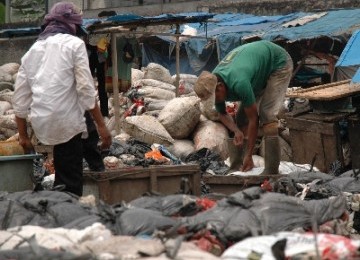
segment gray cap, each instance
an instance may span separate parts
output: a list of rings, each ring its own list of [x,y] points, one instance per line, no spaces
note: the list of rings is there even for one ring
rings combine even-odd
[[[199,76],[197,80],[194,85],[194,90],[197,95],[200,99],[205,100],[209,98],[215,91],[217,82],[217,77],[213,74],[207,71],[203,71]]]

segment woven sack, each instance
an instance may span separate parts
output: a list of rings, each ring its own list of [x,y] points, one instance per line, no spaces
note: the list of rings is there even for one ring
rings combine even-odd
[[[12,103],[12,99],[14,92],[12,90],[8,89],[3,89],[5,90],[0,91],[0,101],[6,101]]]
[[[155,87],[171,91],[175,92],[176,91],[176,87],[173,85],[168,83],[153,79],[141,79],[133,83],[133,86],[136,87]]]
[[[126,117],[123,123],[122,127],[124,131],[136,139],[151,145],[151,144],[156,143],[165,145],[169,145],[173,143],[174,139],[170,135],[161,123],[154,117],[147,115],[136,116]]]
[[[214,122],[210,120],[201,120],[194,131],[193,138],[196,152],[197,151],[203,148],[207,148],[213,151],[218,153],[224,161],[228,156],[228,147],[227,140],[229,137],[227,128],[223,124],[218,122]]]
[[[20,155],[24,154],[24,151],[22,147],[17,140],[13,140],[15,141],[0,141],[0,156],[7,156],[16,155]]]
[[[169,102],[161,111],[158,118],[159,121],[165,128],[172,137],[176,139],[183,139],[188,137],[194,129],[199,121],[201,113],[199,107],[200,98],[195,97],[180,97],[170,100]]]
[[[12,129],[17,129],[17,125],[15,119],[15,114],[10,114],[12,115],[0,115],[0,126],[5,128]]]
[[[146,110],[148,111],[161,110],[170,102],[169,100],[155,99],[150,98],[146,98],[144,99],[146,106]]]
[[[4,115],[6,111],[10,110],[12,108],[12,104],[10,102],[6,101],[0,101],[0,115]]]
[[[219,113],[216,111],[215,106],[215,94],[212,94],[209,98],[200,102],[200,110],[203,115],[208,119],[214,121],[219,121]]]
[[[169,100],[175,98],[176,94],[172,91],[167,90],[156,87],[143,87],[138,90],[138,93],[145,98],[145,97],[157,99]]]
[[[144,78],[144,72],[138,69],[132,68],[131,69],[131,80],[132,84],[135,82]]]
[[[20,65],[21,64],[15,63],[8,63],[6,64],[5,64],[1,66],[0,65],[0,70],[1,70],[8,74],[13,75],[17,73],[19,69]]]
[[[144,69],[144,79],[153,79],[168,83],[173,84],[173,80],[170,73],[168,69],[167,69],[161,65],[156,63],[149,63]]]
[[[186,139],[182,139],[180,140],[175,140],[175,142],[171,145],[168,147],[168,151],[174,155],[184,161],[187,156],[195,151],[194,145],[193,141]]]

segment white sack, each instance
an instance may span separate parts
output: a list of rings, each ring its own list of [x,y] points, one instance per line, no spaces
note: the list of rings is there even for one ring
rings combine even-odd
[[[176,88],[174,85],[164,82],[154,79],[141,79],[139,80],[134,82],[133,86],[136,87],[155,87],[171,91],[175,92]]]
[[[184,160],[187,156],[195,151],[195,149],[193,141],[185,139],[180,139],[182,140],[175,140],[175,142],[167,148],[170,153],[171,153],[182,160]]]
[[[193,139],[195,146],[196,152],[202,148],[207,148],[213,151],[218,153],[224,161],[228,156],[228,149],[227,140],[229,137],[227,128],[221,123],[210,121],[212,120],[205,120],[199,122],[195,130],[194,129]]]
[[[215,94],[213,94],[206,100],[202,100],[200,103],[200,109],[202,114],[208,119],[214,121],[219,121],[219,113],[216,111],[215,106]]]
[[[156,87],[143,87],[138,90],[138,93],[145,98],[147,97],[149,98],[162,99],[169,100],[175,98],[176,94],[172,91],[163,89]]]
[[[138,69],[132,68],[131,69],[131,82],[133,83],[139,80],[144,78],[144,72]]]
[[[168,83],[173,84],[173,80],[168,69],[159,64],[153,63],[149,63],[144,69],[144,79],[153,79]]]
[[[20,65],[21,64],[15,63],[8,63],[6,64],[5,64],[1,66],[0,65],[0,70],[4,71],[6,73],[11,75],[12,76],[18,72]]]
[[[5,113],[6,112],[12,108],[12,106],[10,102],[6,101],[0,101],[0,115],[4,115]]]
[[[136,139],[145,143],[150,144],[156,143],[165,145],[169,145],[173,143],[174,139],[170,135],[161,123],[155,118],[151,116],[145,115],[141,115],[139,116],[133,116],[125,118],[125,119],[122,125],[124,131]]]
[[[176,139],[183,139],[188,137],[194,129],[199,121],[201,113],[199,107],[200,98],[195,97],[180,97],[170,100],[169,102],[161,111],[158,118],[159,121],[165,128],[172,137]]]

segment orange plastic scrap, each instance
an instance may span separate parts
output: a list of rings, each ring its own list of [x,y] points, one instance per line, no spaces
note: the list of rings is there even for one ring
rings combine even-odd
[[[160,151],[156,149],[153,149],[153,150],[146,153],[145,154],[145,158],[147,159],[151,158],[157,161],[162,162],[166,162],[168,161],[168,157],[167,159],[166,157],[162,155]]]

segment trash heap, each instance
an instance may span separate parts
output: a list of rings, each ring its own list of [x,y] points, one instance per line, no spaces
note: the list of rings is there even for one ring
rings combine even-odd
[[[16,192],[12,193],[0,192],[0,259],[210,259],[359,259],[360,201],[360,185],[357,172],[353,171],[333,175],[322,173],[311,167],[310,170],[296,170],[273,180],[267,180],[260,186],[251,187],[230,195],[214,194],[209,191],[200,196],[184,194],[162,195],[147,194],[131,201],[109,205],[90,196],[78,198],[72,194],[51,190]],[[156,64],[150,64],[143,70],[133,71],[137,78],[129,91],[119,95],[122,133],[114,134],[114,116],[113,97],[109,103],[111,110],[108,127],[113,133],[114,141],[104,160],[109,170],[136,165],[162,164],[199,163],[202,170],[224,175],[228,172],[224,161],[227,157],[227,145],[228,132],[222,124],[217,122],[212,99],[202,102],[192,92],[194,77],[181,74],[181,95],[176,98],[173,77],[162,67]],[[0,122],[1,141],[16,137],[16,126],[11,108],[11,97],[18,64],[0,66]],[[235,104],[229,104],[230,109]]]
[[[352,171],[338,176],[333,176],[319,172],[294,172],[274,181],[270,181],[266,187],[251,187],[230,195],[208,194],[201,197],[183,194],[163,195],[159,194],[142,196],[127,203],[108,205],[89,196],[79,198],[71,194],[54,191],[29,191],[10,193],[0,193],[0,220],[2,224],[0,234],[0,259],[46,259],[95,259],[250,259],[337,259],[358,259],[360,255],[360,241],[359,237],[360,223],[359,207],[360,203],[360,183],[357,175]]]

